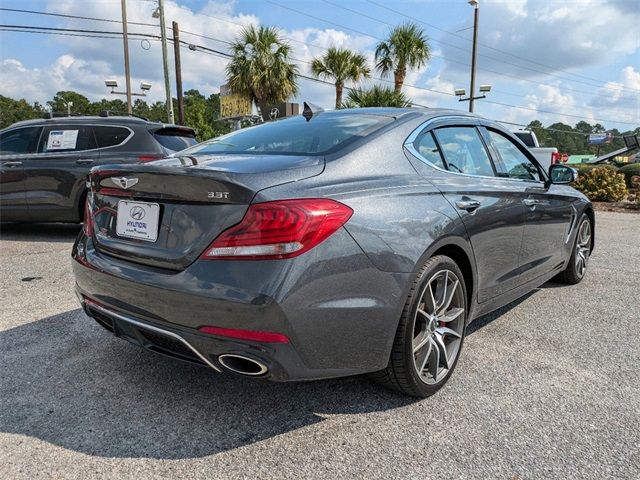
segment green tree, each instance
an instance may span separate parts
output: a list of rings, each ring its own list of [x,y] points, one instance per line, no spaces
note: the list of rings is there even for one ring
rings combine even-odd
[[[90,113],[90,109],[91,103],[87,97],[74,91],[59,91],[54,95],[53,99],[47,102],[47,104],[51,109],[53,113],[62,114],[67,114],[67,103],[72,102],[73,104],[70,108],[72,114],[76,114],[85,115]]]
[[[324,54],[313,59],[311,65],[311,72],[314,77],[322,79],[326,79],[334,81],[336,91],[335,108],[337,109],[342,108],[342,100],[344,85],[347,81],[354,82],[358,82],[363,78],[367,78],[371,76],[371,71],[367,64],[366,58],[361,54],[344,48],[330,47]]]
[[[249,96],[257,102],[273,104],[286,101],[297,94],[298,88],[296,81],[298,69],[291,59],[291,46],[285,42],[274,27],[260,27],[250,26],[242,30],[240,35],[232,44],[230,48],[234,56],[226,68],[228,83],[233,93]]]
[[[389,87],[382,87],[377,84],[372,87],[365,90],[360,89],[356,90],[352,90],[348,92],[346,105],[348,108],[361,107],[407,107],[411,105],[411,102],[404,93],[396,91]]]
[[[14,123],[20,121],[42,117],[43,109],[38,103],[31,105],[25,99],[16,100],[0,95],[0,129],[4,128]]]
[[[387,39],[378,43],[375,52],[376,69],[380,71],[382,75],[386,76],[393,72],[394,78],[395,92],[401,92],[408,68],[417,69],[425,66],[431,56],[431,49],[424,31],[414,23],[406,23],[392,29]]]

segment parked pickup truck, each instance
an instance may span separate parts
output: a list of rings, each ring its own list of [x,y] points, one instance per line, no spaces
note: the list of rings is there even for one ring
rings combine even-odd
[[[529,130],[513,130],[512,133],[516,135],[529,149],[544,169],[548,171],[550,165],[559,161],[559,156],[558,149],[553,147],[540,147],[538,140],[534,132]]]

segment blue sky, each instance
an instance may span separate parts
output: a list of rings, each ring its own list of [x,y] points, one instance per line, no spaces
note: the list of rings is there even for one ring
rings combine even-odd
[[[640,125],[640,6],[637,0],[480,0],[479,48],[477,84],[490,84],[494,87],[487,100],[476,102],[476,111],[492,119],[525,123],[536,118],[548,124],[558,121],[574,124],[581,119],[625,131]],[[409,74],[405,91],[416,103],[436,107],[467,108],[451,95],[457,86],[468,89],[473,10],[466,0],[241,0],[226,2],[199,0],[166,0],[167,21],[178,20],[185,41],[223,51],[245,24],[275,25],[291,44],[302,73],[308,73],[308,62],[330,45],[344,46],[364,52],[373,64],[374,45],[387,34],[391,26],[413,19],[430,37],[433,56],[427,67]],[[123,84],[122,41],[117,40],[0,31],[0,94],[32,101],[47,101],[57,90],[76,90],[94,99],[108,96],[103,79],[116,78]],[[1,7],[111,19],[120,19],[120,0],[3,0]],[[197,88],[206,94],[216,92],[224,80],[225,59],[195,51],[183,50],[182,58],[185,89]],[[140,40],[130,40],[133,82],[152,81],[151,100],[163,99],[161,53],[159,42],[142,45]],[[117,31],[119,24],[1,11],[1,24]],[[299,99],[330,107],[334,102],[333,87],[301,79]],[[150,16],[156,6],[154,0],[126,0],[131,22],[158,23]],[[160,27],[130,26],[130,31],[157,34]],[[368,80],[364,86],[381,80]],[[186,32],[212,37],[207,39]]]

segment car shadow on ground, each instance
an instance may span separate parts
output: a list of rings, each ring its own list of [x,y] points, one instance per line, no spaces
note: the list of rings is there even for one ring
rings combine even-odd
[[[5,240],[28,242],[47,242],[51,243],[62,242],[72,243],[77,236],[82,226],[78,224],[52,223],[8,223],[4,222],[0,224],[0,239]]]
[[[112,336],[77,309],[1,332],[0,431],[34,437],[65,448],[95,456],[173,459],[202,457],[256,442],[323,421],[323,415],[354,414],[398,408],[417,401],[380,387],[363,377],[326,381],[282,384],[220,374],[140,349]]]
[[[146,351],[113,337],[87,317],[79,308],[4,331],[0,332],[0,372],[0,431],[32,437],[79,452],[104,457],[173,459],[201,457],[236,448],[321,422],[325,416],[388,411],[410,405],[419,400],[398,394],[373,383],[366,376],[302,383],[274,383],[230,375],[224,375]],[[467,328],[467,335],[472,334],[525,300],[528,296],[474,322]]]

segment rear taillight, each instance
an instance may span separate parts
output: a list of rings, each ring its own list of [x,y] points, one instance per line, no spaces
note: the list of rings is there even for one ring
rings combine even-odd
[[[90,199],[90,195],[87,193],[84,210],[83,226],[83,230],[86,236],[92,237],[93,233],[93,218]]]
[[[328,199],[295,199],[251,204],[241,222],[221,233],[204,252],[200,258],[207,259],[223,259],[246,260],[290,258],[302,254],[322,242],[346,223],[353,213],[352,209],[341,203]]]
[[[153,161],[161,159],[165,157],[165,155],[163,154],[154,154],[150,155],[140,155],[138,158],[139,162],[144,163]]]
[[[555,164],[560,162],[561,154],[557,152],[552,152],[551,155],[551,164]]]

